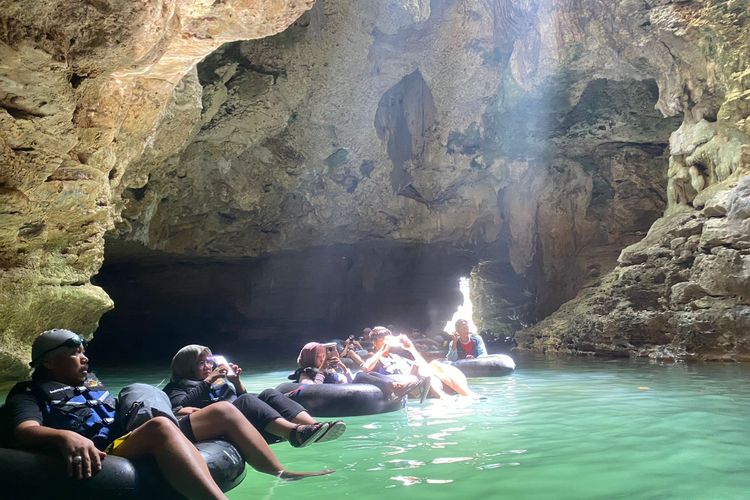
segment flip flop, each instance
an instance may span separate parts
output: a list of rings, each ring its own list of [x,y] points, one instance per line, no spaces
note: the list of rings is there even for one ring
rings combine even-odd
[[[303,425],[299,425],[294,429],[290,435],[289,441],[291,445],[296,448],[302,448],[319,441],[329,430],[329,423],[316,423],[318,424]]]
[[[431,387],[431,376],[420,377],[419,387],[420,391],[420,398],[419,402],[422,404],[428,395],[430,391]]]
[[[406,396],[411,392],[416,389],[420,387],[421,381],[411,381],[404,384],[400,388],[393,391],[393,397],[396,399],[400,399]]]
[[[346,428],[346,424],[342,421],[335,421],[323,424],[327,426],[326,431],[317,438],[316,443],[318,443],[335,440],[341,436],[345,432]]]

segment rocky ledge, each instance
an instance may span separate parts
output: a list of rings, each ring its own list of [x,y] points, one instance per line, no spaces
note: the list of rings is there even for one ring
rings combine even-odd
[[[599,283],[585,290],[575,299],[565,304],[553,315],[517,335],[518,347],[537,351],[616,356],[636,356],[662,360],[694,359],[726,361],[750,361],[750,177],[745,176],[738,180],[730,180],[724,187],[735,186],[710,198],[700,212],[688,207],[678,207],[657,221],[643,240],[624,249],[619,258],[619,265]]]

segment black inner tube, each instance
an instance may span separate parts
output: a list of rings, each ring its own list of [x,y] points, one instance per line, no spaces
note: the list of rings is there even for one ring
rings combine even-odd
[[[364,384],[302,384],[289,382],[281,384],[276,388],[281,392],[287,394],[294,400],[303,405],[311,415],[319,417],[335,417],[356,416],[383,413],[399,410],[405,405],[405,399],[390,400],[386,399],[381,390],[374,385]]]

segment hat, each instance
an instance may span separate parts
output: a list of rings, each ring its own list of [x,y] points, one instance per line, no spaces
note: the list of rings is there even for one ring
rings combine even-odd
[[[34,368],[46,354],[61,347],[69,347],[74,348],[82,346],[86,346],[87,342],[77,334],[69,330],[63,329],[52,329],[44,332],[35,339],[32,345],[32,360],[29,364]]]

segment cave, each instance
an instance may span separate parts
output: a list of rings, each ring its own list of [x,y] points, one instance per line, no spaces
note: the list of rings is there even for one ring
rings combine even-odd
[[[377,241],[356,245],[340,245],[285,252],[262,257],[227,260],[203,258],[186,259],[142,250],[138,260],[120,259],[133,253],[112,250],[94,281],[113,297],[117,306],[101,320],[100,329],[102,342],[92,342],[90,350],[98,360],[114,363],[123,358],[154,362],[170,358],[178,346],[194,343],[210,344],[217,350],[240,352],[245,359],[287,361],[296,357],[300,345],[317,340],[341,339],[351,335],[361,336],[363,328],[379,325],[392,325],[399,331],[440,331],[463,300],[458,288],[459,278],[470,274],[477,261],[476,253],[440,245],[407,245]]]
[[[167,498],[235,498],[329,499],[332,491],[356,498],[738,498],[747,496],[750,480],[736,465],[750,462],[747,428],[750,327],[750,7],[744,0],[255,0],[36,0],[0,0],[0,397],[0,477],[7,497],[17,498]],[[359,346],[342,342],[380,324],[413,338],[376,331]],[[136,401],[111,398],[124,388],[144,391]],[[198,456],[203,445],[220,451]]]
[[[743,278],[746,253],[742,204],[748,155],[745,11],[739,3],[715,1],[702,10],[693,2],[624,3],[615,14],[595,2],[392,2],[360,8],[337,0],[295,2],[279,9],[264,1],[257,12],[222,1],[200,10],[190,2],[153,9],[89,3],[75,16],[56,0],[30,10],[9,3],[0,15],[4,23],[0,99],[2,169],[0,173],[2,294],[0,309],[2,377],[28,372],[28,348],[37,332],[60,325],[128,351],[133,345],[120,338],[134,333],[165,350],[191,337],[189,325],[248,342],[298,343],[315,335],[350,333],[377,321],[438,332],[438,311],[456,307],[456,277],[470,275],[477,327],[492,337],[513,337],[519,350],[658,359],[745,359],[748,342],[743,328],[748,294]],[[388,293],[397,274],[406,277],[396,293]],[[285,318],[280,293],[294,298]],[[215,275],[216,294],[200,280]],[[720,336],[709,326],[719,320],[727,326]],[[294,269],[302,284],[296,289],[287,272]],[[60,18],[60,27],[50,31],[47,18]],[[380,269],[389,279],[371,277]]]

